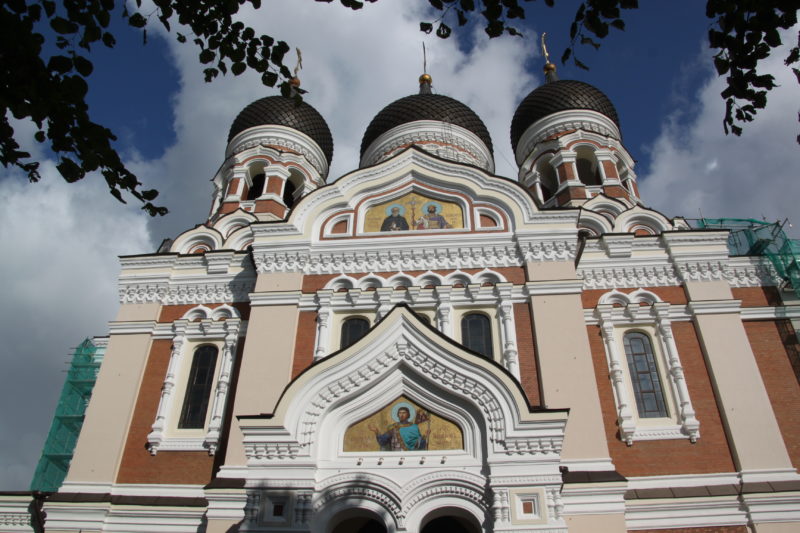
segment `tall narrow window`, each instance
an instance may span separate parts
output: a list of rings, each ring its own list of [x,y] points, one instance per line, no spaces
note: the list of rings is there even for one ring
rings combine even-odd
[[[486,315],[478,313],[472,313],[464,316],[461,321],[462,345],[489,358],[493,358],[493,347],[491,331],[491,325],[489,319]]]
[[[341,336],[340,349],[345,349],[358,341],[366,334],[369,329],[369,323],[366,319],[357,317],[353,318],[349,318],[343,322],[341,330]]]
[[[182,429],[201,429],[205,426],[205,422],[214,375],[218,350],[216,346],[204,345],[195,350],[178,427]]]
[[[252,184],[248,192],[247,196],[247,200],[254,200],[258,198],[262,195],[264,189],[265,181],[265,174],[261,173],[253,177]]]
[[[296,186],[290,181],[288,180],[285,182],[283,196],[284,205],[289,208],[293,207],[295,200],[294,196],[296,191]]]
[[[659,418],[668,416],[664,395],[650,339],[647,335],[639,332],[629,332],[624,335],[624,345],[631,379],[633,386],[639,417],[644,418]]]

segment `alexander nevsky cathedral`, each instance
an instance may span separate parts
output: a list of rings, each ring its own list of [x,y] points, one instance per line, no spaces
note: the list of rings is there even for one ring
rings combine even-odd
[[[727,229],[701,228],[646,207],[614,106],[601,90],[581,81],[560,80],[548,61],[545,82],[520,101],[510,126],[510,141],[519,171],[515,177],[494,174],[493,142],[482,120],[458,99],[436,92],[429,74],[419,77],[419,91],[380,109],[364,131],[359,161],[343,176],[328,176],[335,145],[325,119],[305,100],[273,95],[248,104],[233,120],[213,187],[209,218],[151,253],[121,257],[120,307],[106,337],[94,339],[104,354],[63,482],[16,515],[8,497],[0,502],[0,530],[61,532],[568,533],[793,533],[800,530],[800,363],[794,323],[800,318],[798,299],[780,271],[763,254],[733,254]]]

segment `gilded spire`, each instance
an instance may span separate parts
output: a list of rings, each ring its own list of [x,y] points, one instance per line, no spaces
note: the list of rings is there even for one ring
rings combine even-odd
[[[556,65],[550,62],[549,55],[546,45],[546,32],[543,32],[541,36],[541,44],[542,52],[545,58],[546,62],[543,69],[545,74],[546,83],[557,81],[558,77],[556,71]]]

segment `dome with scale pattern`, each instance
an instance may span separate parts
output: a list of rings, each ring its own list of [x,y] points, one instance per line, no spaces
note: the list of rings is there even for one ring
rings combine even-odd
[[[362,157],[372,143],[383,134],[396,127],[410,122],[426,120],[443,122],[464,128],[474,134],[483,142],[491,154],[492,142],[488,130],[477,114],[464,104],[450,97],[438,94],[423,94],[411,95],[397,100],[388,105],[375,116],[367,128],[362,140],[360,153]]]
[[[517,146],[522,136],[529,127],[542,118],[561,111],[577,109],[583,109],[597,112],[609,118],[619,127],[619,122],[616,110],[606,95],[598,89],[586,83],[574,80],[559,80],[544,84],[532,91],[522,102],[518,107],[513,118],[510,131],[512,148],[516,153]]]
[[[333,155],[333,142],[329,127],[323,117],[310,105],[303,100],[298,106],[294,99],[278,95],[262,98],[251,103],[241,111],[232,124],[228,137],[228,143],[238,134],[250,128],[265,125],[279,125],[294,129],[310,137],[322,149],[329,165]]]

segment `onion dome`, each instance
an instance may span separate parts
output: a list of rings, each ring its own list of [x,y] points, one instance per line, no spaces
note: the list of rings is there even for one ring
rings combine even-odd
[[[477,114],[464,104],[450,97],[432,93],[432,77],[426,73],[419,77],[420,93],[401,98],[388,105],[375,116],[367,128],[361,143],[361,168],[384,161],[412,145],[441,158],[478,167],[494,173],[494,163],[491,138],[486,127]]]
[[[611,120],[619,129],[619,122],[616,110],[607,96],[598,89],[586,83],[573,80],[556,80],[545,84],[532,91],[522,102],[517,109],[513,118],[511,126],[511,138],[512,148],[516,152],[518,143],[526,130],[538,120],[561,111],[572,110],[587,110],[599,113]]]
[[[426,93],[421,93],[399,99],[388,105],[375,116],[369,125],[364,135],[361,146],[362,157],[368,148],[377,138],[395,127],[411,122],[424,120],[442,122],[459,126],[475,134],[486,146],[492,153],[492,143],[488,130],[477,114],[464,104],[450,97],[438,94]]]
[[[316,143],[324,154],[329,165],[333,155],[333,142],[329,127],[323,117],[310,105],[304,101],[297,103],[295,99],[277,95],[263,98],[255,101],[243,109],[233,122],[228,137],[228,143],[238,134],[250,128],[265,125],[276,125],[288,127],[306,135]]]

